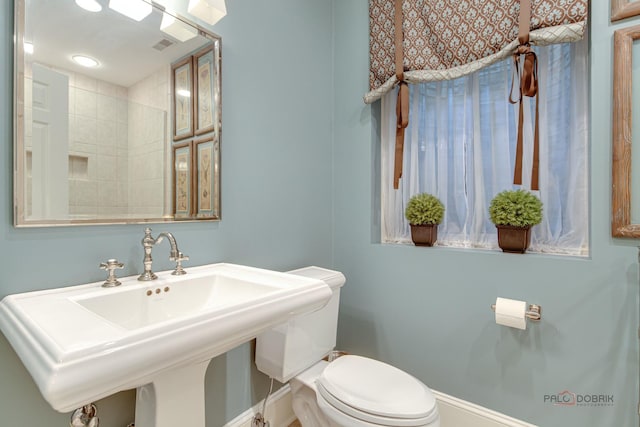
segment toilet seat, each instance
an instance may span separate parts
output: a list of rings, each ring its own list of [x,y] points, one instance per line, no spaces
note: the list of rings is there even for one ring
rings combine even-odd
[[[335,405],[335,403],[330,403],[321,392],[322,386],[318,386],[316,390],[320,391],[316,395],[316,401],[325,416],[341,427],[434,427],[440,425],[434,422],[440,418],[438,412],[434,410],[428,417],[417,419],[401,418],[383,417],[360,411],[352,407]],[[346,408],[346,411],[341,410]]]
[[[349,355],[338,358],[327,366],[317,380],[317,399],[320,406],[335,420],[347,425],[367,425],[378,426],[417,427],[426,426],[438,419],[438,414],[435,399],[430,390],[420,381],[399,369],[385,363],[363,357]],[[360,423],[350,423],[348,418],[356,418]]]

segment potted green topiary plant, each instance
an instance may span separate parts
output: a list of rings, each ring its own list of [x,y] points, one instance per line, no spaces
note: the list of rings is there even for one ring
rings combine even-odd
[[[507,190],[496,195],[491,202],[489,212],[491,220],[496,226],[498,234],[498,242],[499,246],[504,252],[515,253],[525,253],[529,245],[531,226],[541,223],[542,217],[542,202],[530,192],[523,190]]]
[[[443,218],[445,209],[444,206],[438,198],[428,193],[421,193],[411,197],[405,209],[405,218],[409,221],[411,228],[411,234],[414,244],[418,246],[433,246],[437,238],[437,227]]]

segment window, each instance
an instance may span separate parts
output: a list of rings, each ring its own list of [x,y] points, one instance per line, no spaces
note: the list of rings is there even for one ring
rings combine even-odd
[[[381,159],[382,241],[388,243],[411,243],[409,226],[404,217],[404,208],[411,195],[426,192],[437,195],[446,207],[445,217],[438,230],[438,245],[483,248],[497,248],[496,228],[489,219],[488,210],[491,199],[500,191],[517,188],[512,185],[517,131],[518,106],[509,103],[512,60],[508,59],[457,80],[411,85],[409,127],[405,130],[404,169],[399,189],[394,191],[392,184],[395,136],[395,93],[388,93],[382,100],[382,152]],[[584,256],[588,254],[588,43],[586,37],[580,42],[547,46],[535,49],[538,56],[540,145],[540,191],[534,192],[544,203],[543,222],[533,228],[530,251]],[[535,101],[524,97],[525,108],[523,178],[524,187],[529,188],[531,166]]]

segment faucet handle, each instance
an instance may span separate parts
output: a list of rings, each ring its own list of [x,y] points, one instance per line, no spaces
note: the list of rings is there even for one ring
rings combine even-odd
[[[108,272],[108,276],[107,280],[103,283],[102,287],[114,287],[120,285],[122,282],[118,281],[115,275],[115,269],[124,269],[124,263],[119,262],[117,259],[110,259],[106,261],[108,262],[104,262],[99,265],[100,269],[106,270]]]
[[[182,252],[178,251],[177,257],[170,257],[170,260],[176,262],[176,266],[175,270],[170,274],[175,275],[183,275],[188,273],[183,269],[182,265],[182,261],[186,261],[189,260],[189,256],[183,254]]]

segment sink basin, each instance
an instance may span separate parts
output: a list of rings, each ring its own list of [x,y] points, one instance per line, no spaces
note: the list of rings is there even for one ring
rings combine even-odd
[[[330,288],[320,280],[262,269],[230,264],[213,264],[189,269],[186,276],[172,276],[169,271],[158,273],[158,279],[151,282],[139,282],[136,275],[121,279],[122,285],[116,288],[103,288],[100,282],[63,288],[10,295],[0,301],[0,328],[32,376],[44,397],[55,410],[66,412],[119,391],[156,383],[168,372],[177,372],[184,367],[203,366],[197,374],[202,382],[208,361],[293,316],[313,311],[323,306],[331,296]]]
[[[105,319],[129,330],[145,327],[180,318],[214,310],[219,315],[224,308],[236,309],[244,303],[255,301],[282,290],[280,287],[258,282],[244,280],[224,274],[216,274],[190,278],[188,280],[176,281],[171,284],[158,284],[150,287],[129,287],[108,292],[98,292],[94,295],[90,294],[69,298],[83,307]]]

